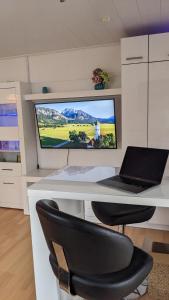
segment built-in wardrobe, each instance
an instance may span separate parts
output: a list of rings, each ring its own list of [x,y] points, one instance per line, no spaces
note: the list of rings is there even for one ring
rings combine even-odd
[[[122,99],[123,103],[122,120],[122,128],[126,128],[122,132],[122,140],[124,145],[133,145],[153,147],[169,149],[169,33],[161,33],[163,34],[146,35],[121,39],[121,53],[122,75]],[[159,208],[149,223],[150,226],[156,228],[165,228],[165,226],[169,226],[169,209]],[[166,168],[165,176],[169,175],[169,161]]]

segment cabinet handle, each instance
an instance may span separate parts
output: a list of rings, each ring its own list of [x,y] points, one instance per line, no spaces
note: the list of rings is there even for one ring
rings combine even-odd
[[[127,57],[126,60],[130,60],[143,59],[143,56],[138,56],[134,57]]]
[[[13,171],[13,169],[5,168],[0,169],[3,171]]]
[[[3,182],[4,185],[13,185],[15,183],[9,182]]]

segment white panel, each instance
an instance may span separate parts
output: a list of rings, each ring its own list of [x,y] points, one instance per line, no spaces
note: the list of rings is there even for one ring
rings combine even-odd
[[[0,140],[3,141],[14,140],[14,141],[19,139],[19,134],[18,127],[0,127]]]
[[[150,35],[149,38],[149,60],[150,62],[154,61],[158,61],[169,60],[169,33],[161,33],[163,34],[158,34]]]
[[[138,5],[138,7],[141,17],[144,26],[145,25],[150,25],[154,24],[155,30],[156,28],[156,24],[159,24],[161,20],[160,17],[161,17],[160,12],[161,14],[160,7],[161,5],[160,0],[136,0]]]
[[[106,0],[106,4],[105,5],[105,1],[99,0],[97,0],[97,6],[96,4],[96,0],[90,0],[90,10],[93,16],[93,21],[92,21],[95,34],[101,35],[104,34],[106,38],[107,36],[111,37],[111,42],[119,40],[119,37],[127,35],[125,33],[125,32],[123,24],[120,19],[117,12],[116,6],[115,6],[113,1],[111,0]],[[106,21],[106,16],[108,19],[107,23]],[[104,20],[105,17],[105,22]]]
[[[120,74],[120,44],[116,44],[112,46],[87,48],[71,51],[57,52],[44,55],[30,56],[29,60],[30,64],[30,74],[32,83],[37,82],[43,82],[45,85],[45,82],[52,81],[58,82],[58,89],[60,83],[69,81],[71,85],[72,81],[76,80],[77,88],[78,90],[78,82],[82,80],[89,80],[92,84],[91,80],[92,72],[95,68],[99,66],[103,68],[109,72],[115,74]]]
[[[122,149],[104,150],[100,149],[98,150],[70,150],[69,159],[69,165],[89,166],[109,166],[120,167],[123,157],[123,153]]]
[[[0,32],[1,40],[0,57],[14,56],[53,50],[69,49],[94,45],[109,43],[113,41],[119,41],[120,37],[123,33],[120,21],[113,11],[113,4],[112,0],[106,0],[106,2],[99,0],[83,1],[85,0],[70,0],[60,4],[60,1],[54,0],[50,1],[50,6],[47,0],[31,0],[27,1],[7,0],[3,3],[3,7],[0,12]],[[113,21],[108,24],[102,23],[99,16],[103,9],[103,14],[106,13],[106,7],[109,14]]]
[[[14,58],[2,60],[0,60],[0,82],[7,81],[22,81],[27,82],[28,80],[27,67],[26,62],[26,58],[24,57],[20,57],[18,58]]]
[[[169,149],[169,92],[169,63],[167,60],[166,62],[152,63],[149,68],[149,106],[149,146],[161,148]]]
[[[142,64],[138,64],[126,65],[122,66],[122,126],[122,140],[123,148],[129,145],[138,146],[147,146],[147,102],[148,80],[148,64],[144,63]]]
[[[143,35],[145,36],[141,36],[126,38],[121,39],[121,60],[122,64],[128,64],[137,63],[148,62],[148,35]]]
[[[165,25],[166,23],[166,29],[168,28],[167,23],[168,25],[169,17],[169,1],[167,0],[161,0],[161,20]]]
[[[142,23],[138,8],[136,1],[137,0],[113,0],[113,2],[117,10],[117,12],[121,21],[125,28],[125,30],[129,36],[131,33],[133,36],[135,31],[136,35],[139,34],[139,31]]]

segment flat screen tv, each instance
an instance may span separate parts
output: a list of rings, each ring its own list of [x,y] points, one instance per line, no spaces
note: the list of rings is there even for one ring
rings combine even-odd
[[[98,99],[96,100],[89,100],[71,101],[36,104],[35,105],[36,116],[40,141],[41,148],[63,148],[70,149],[68,148],[77,149],[113,149],[117,148],[116,124],[115,109],[115,99]]]

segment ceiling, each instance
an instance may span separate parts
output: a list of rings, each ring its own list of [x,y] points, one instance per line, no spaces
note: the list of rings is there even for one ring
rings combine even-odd
[[[26,54],[44,52],[54,50],[58,50],[76,48],[105,44],[115,42],[119,42],[121,37],[142,34],[169,31],[169,0],[67,0],[63,4],[56,0],[1,0],[0,21],[0,57],[5,57]]]

